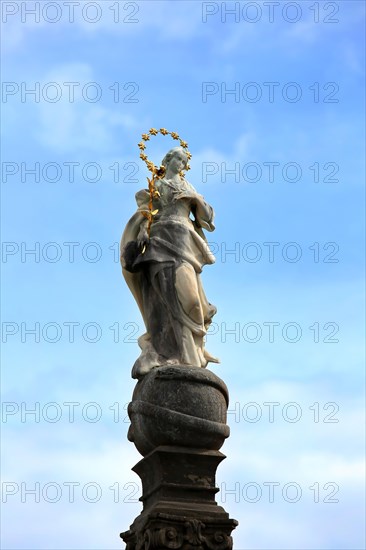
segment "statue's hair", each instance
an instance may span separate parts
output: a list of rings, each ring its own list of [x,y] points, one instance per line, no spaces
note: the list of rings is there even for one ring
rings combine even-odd
[[[171,159],[175,154],[179,152],[183,152],[185,155],[186,157],[186,151],[180,145],[169,150],[167,154],[164,157],[161,163],[163,166],[167,167],[167,166]],[[187,158],[186,161],[186,165],[187,167],[188,160]]]

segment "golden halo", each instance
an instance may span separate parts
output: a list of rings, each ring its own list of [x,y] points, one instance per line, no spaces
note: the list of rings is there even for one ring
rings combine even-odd
[[[140,150],[140,157],[146,164],[149,171],[153,173],[153,175],[159,178],[164,176],[165,172],[165,167],[163,166],[157,167],[153,162],[149,160],[147,156],[144,152],[146,148],[145,142],[150,140],[150,136],[155,136],[159,133],[163,135],[169,135],[175,140],[179,140],[180,146],[184,149],[187,156],[188,162],[192,156],[188,149],[188,143],[180,138],[177,132],[171,132],[163,128],[157,129],[151,128],[148,133],[142,134],[142,141],[137,144]],[[186,170],[188,171],[191,168],[187,162]]]

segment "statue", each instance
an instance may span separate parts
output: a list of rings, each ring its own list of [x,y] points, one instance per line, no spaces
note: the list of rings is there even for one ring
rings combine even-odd
[[[139,337],[138,343],[142,351],[132,370],[132,377],[140,379],[155,367],[174,365],[206,367],[209,362],[219,363],[218,359],[214,357],[205,349],[204,338],[217,308],[208,302],[201,281],[200,274],[204,265],[214,263],[215,259],[209,248],[203,230],[211,231],[215,229],[213,222],[214,210],[184,177],[183,170],[189,169],[188,162],[190,154],[184,141],[180,140],[181,145],[173,148],[166,154],[158,170],[142,151],[140,155],[154,175],[149,181],[149,188],[136,193],[137,210],[127,224],[121,239],[121,261],[123,275],[138,305],[146,327],[146,333]],[[152,128],[148,134],[143,134],[143,141],[148,140],[150,135],[156,135],[159,131]],[[171,134],[174,139],[180,139],[176,133],[161,129],[162,134]],[[142,142],[138,146],[144,151],[146,145]]]
[[[217,308],[206,299],[200,277],[204,265],[214,263],[215,259],[209,248],[203,230],[214,231],[213,209],[185,178],[183,171],[189,169],[188,162],[191,156],[184,141],[176,133],[152,128],[139,142],[140,156],[152,174],[147,188],[136,193],[137,210],[127,224],[121,239],[121,259],[123,275],[140,309],[147,330],[138,340],[142,352],[132,368],[132,377],[138,379],[128,409],[130,424],[128,438],[143,457],[132,469],[141,479],[143,509],[127,530],[120,535],[126,544],[126,550],[151,550],[199,548],[203,550],[232,550],[232,532],[238,524],[214,499],[218,489],[215,485],[216,469],[225,456],[219,451],[231,431],[226,423],[229,400],[228,389],[223,381],[206,367],[209,362],[219,362],[205,350],[204,338]],[[180,146],[172,148],[165,156],[159,169],[145,155],[146,141],[159,133],[180,140]]]

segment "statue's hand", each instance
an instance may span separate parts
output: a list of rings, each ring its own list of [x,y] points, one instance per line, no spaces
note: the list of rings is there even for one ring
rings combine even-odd
[[[149,236],[146,228],[144,227],[145,228],[141,228],[137,238],[137,242],[138,246],[141,251],[145,249],[149,242]]]

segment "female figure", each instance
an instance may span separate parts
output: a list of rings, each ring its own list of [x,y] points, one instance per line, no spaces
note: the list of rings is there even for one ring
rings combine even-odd
[[[166,169],[165,176],[157,181],[153,208],[157,211],[148,235],[148,221],[144,215],[148,212],[149,194],[148,190],[141,190],[136,195],[138,210],[128,223],[122,236],[121,245],[121,261],[123,275],[140,309],[146,328],[146,333],[139,338],[138,342],[142,351],[133,368],[132,374],[133,378],[140,378],[155,367],[166,365],[181,365],[205,367],[209,361],[218,362],[204,347],[204,337],[216,311],[215,307],[207,301],[200,278],[203,265],[214,263],[215,259],[209,248],[202,228],[213,232],[213,209],[179,173],[187,166],[187,157],[182,147],[175,147],[168,152],[161,163]]]

